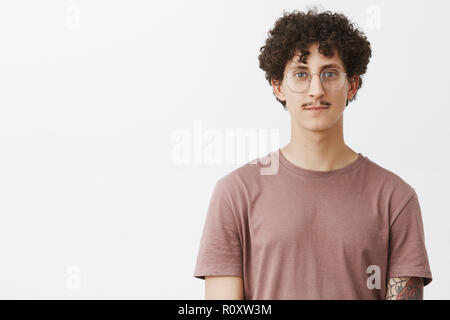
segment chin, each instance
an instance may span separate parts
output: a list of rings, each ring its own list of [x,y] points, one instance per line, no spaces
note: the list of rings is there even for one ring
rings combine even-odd
[[[315,124],[316,125],[307,124],[303,124],[302,127],[309,131],[318,132],[325,131],[331,128],[331,126]]]
[[[303,129],[308,131],[317,132],[325,131],[329,130],[338,124],[339,120],[333,121],[335,119],[331,119],[327,118],[328,119],[307,119],[307,121],[304,120],[306,119],[300,119],[303,121],[298,121],[298,126]]]
[[[323,131],[328,130],[339,123],[339,121],[342,117],[342,112],[337,118],[335,117],[323,117],[319,118],[305,119],[303,118],[298,120],[298,125],[303,128],[310,131]]]

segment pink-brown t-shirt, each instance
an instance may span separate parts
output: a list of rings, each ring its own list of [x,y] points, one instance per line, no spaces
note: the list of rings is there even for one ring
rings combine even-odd
[[[225,275],[243,277],[244,299],[385,299],[387,280],[392,277],[423,277],[425,285],[433,281],[425,245],[424,231],[419,200],[414,188],[392,172],[378,165],[360,153],[355,161],[340,169],[329,171],[317,171],[304,169],[288,161],[279,149],[264,156],[249,162],[232,171],[218,180],[214,188],[208,209],[193,276],[202,279],[206,276]]]

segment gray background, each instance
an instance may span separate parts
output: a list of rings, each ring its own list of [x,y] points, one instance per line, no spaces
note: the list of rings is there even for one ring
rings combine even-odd
[[[262,138],[258,156],[289,142],[289,115],[276,100],[258,65],[257,56],[269,29],[284,10],[303,9],[308,5],[344,13],[365,32],[372,46],[373,54],[358,97],[344,112],[345,140],[352,148],[399,175],[416,189],[421,205],[433,281],[425,290],[425,299],[450,299],[448,182],[450,178],[449,127],[450,105],[446,97],[449,90],[448,38],[450,5],[444,1],[265,1],[86,1],[10,1],[0,2],[0,298],[114,299],[204,299],[204,282],[192,276],[207,208],[214,184],[220,177],[255,157],[244,148],[231,163],[196,163],[192,157],[180,164],[175,156],[180,144],[177,135],[190,138],[192,149],[203,153],[214,137],[224,136],[226,130],[275,130],[277,141],[268,143]],[[195,133],[196,123],[203,127],[203,136]]]

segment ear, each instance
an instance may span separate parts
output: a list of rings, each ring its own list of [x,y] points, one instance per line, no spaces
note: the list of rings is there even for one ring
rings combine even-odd
[[[347,99],[351,99],[356,93],[358,89],[359,79],[359,75],[352,76],[354,77],[349,78],[350,82],[350,85],[347,96]]]
[[[282,82],[278,80],[271,79],[271,82],[274,94],[276,95],[279,100],[283,101],[287,100],[286,99],[283,87],[282,86]]]

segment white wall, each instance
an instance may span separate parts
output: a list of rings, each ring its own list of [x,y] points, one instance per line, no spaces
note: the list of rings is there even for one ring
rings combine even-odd
[[[358,97],[345,112],[345,140],[354,149],[399,175],[416,189],[420,198],[433,281],[425,290],[425,299],[449,299],[450,205],[448,201],[450,120],[448,42],[450,4],[444,1],[332,1],[313,2],[297,1],[144,1],[68,0],[14,1],[0,2],[0,298],[79,298],[204,299],[204,282],[192,276],[208,203],[215,180],[254,157],[241,152],[240,159],[222,164],[194,163],[194,155],[207,149],[206,138],[226,138],[226,129],[236,132],[239,128],[265,133],[277,138],[256,152],[260,155],[289,141],[289,116],[273,96],[256,59],[267,33],[283,10],[304,9],[307,4],[317,4],[326,9],[343,12],[365,32],[372,46],[373,54]],[[191,138],[193,157],[180,166],[173,154],[180,145],[174,138],[180,134]]]

